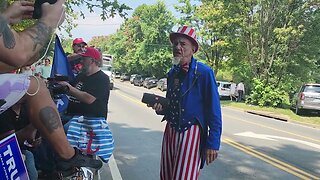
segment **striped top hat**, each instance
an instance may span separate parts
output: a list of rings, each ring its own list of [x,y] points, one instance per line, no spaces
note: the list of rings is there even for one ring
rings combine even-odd
[[[172,43],[175,38],[182,35],[188,38],[196,47],[195,52],[199,51],[198,50],[199,46],[198,42],[196,38],[196,34],[195,29],[194,29],[191,27],[185,26],[181,26],[183,27],[179,27],[179,29],[175,32],[171,33],[169,37],[171,42]]]

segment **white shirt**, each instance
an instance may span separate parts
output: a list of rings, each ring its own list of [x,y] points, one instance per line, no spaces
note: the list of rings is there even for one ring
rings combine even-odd
[[[235,83],[231,83],[230,89],[230,93],[233,94],[235,94],[236,88],[236,84]]]
[[[237,90],[241,90],[244,91],[245,89],[244,90],[244,85],[241,81],[237,86]]]

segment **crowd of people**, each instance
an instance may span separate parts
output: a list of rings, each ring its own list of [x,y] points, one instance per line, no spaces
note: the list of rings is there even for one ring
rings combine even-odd
[[[112,134],[107,123],[108,105],[110,91],[109,84],[109,78],[100,69],[102,61],[101,53],[98,49],[91,47],[81,38],[74,39],[72,46],[74,52],[66,57],[71,66],[75,79],[69,82],[59,80],[58,84],[68,88],[69,106],[63,113],[59,113],[45,81],[51,74],[51,59],[48,57],[41,61],[42,51],[48,46],[47,42],[57,26],[61,25],[64,20],[64,0],[57,0],[56,4],[43,3],[42,8],[42,17],[33,25],[20,32],[13,31],[9,26],[17,23],[26,18],[30,18],[34,9],[33,3],[26,1],[17,1],[0,11],[0,98],[3,102],[0,107],[0,140],[12,133],[16,133],[21,147],[25,156],[25,161],[30,179],[38,179],[39,171],[46,175],[44,179],[55,179],[59,176],[66,176],[82,167],[90,167],[94,169],[102,168],[102,161],[107,163],[112,153],[114,144]],[[172,50],[173,56],[172,67],[168,73],[168,88],[166,96],[170,102],[168,107],[158,103],[152,107],[158,115],[163,115],[163,119],[167,124],[164,131],[161,154],[160,179],[164,180],[179,179],[198,179],[200,170],[206,164],[208,165],[217,159],[221,141],[222,125],[221,109],[214,71],[208,66],[194,58],[194,54],[200,49],[194,28],[182,25],[176,32],[171,33],[169,39],[173,46]],[[81,144],[85,137],[94,138],[94,135],[102,132],[106,138],[100,138],[91,145],[92,141],[87,141]],[[245,89],[238,85],[237,92],[241,95]],[[100,156],[100,159],[94,159],[92,155]],[[83,131],[78,131],[84,127],[90,127]]]
[[[19,71],[14,71],[14,73],[18,73],[25,74],[30,76],[32,75],[36,76],[40,78],[46,79],[50,77],[51,73],[52,63],[52,61],[50,57],[45,57],[44,60],[33,64],[29,66],[22,67]]]
[[[22,67],[29,66],[36,62],[44,54],[40,54],[48,45],[49,39],[57,26],[61,25],[64,20],[65,14],[63,5],[65,0],[58,0],[55,4],[44,3],[41,8],[42,12],[41,18],[33,25],[18,33],[9,27],[14,24],[18,23],[23,19],[31,18],[34,10],[33,3],[28,1],[16,1],[8,7],[2,7],[0,18],[0,73],[0,98],[3,102],[0,108],[1,118],[1,122],[2,138],[14,132],[23,134],[18,139],[22,147],[27,139],[32,144],[36,139],[36,131],[40,132],[42,138],[48,142],[56,154],[56,167],[58,171],[65,172],[78,167],[89,167],[97,169],[102,168],[102,162],[92,158],[91,154],[84,154],[77,148],[72,147],[68,141],[56,105],[53,101],[45,82],[37,76],[25,74],[13,74],[12,71],[20,69]],[[15,127],[16,115],[20,114],[22,107],[25,107],[27,117],[31,124],[21,128]],[[27,167],[29,172],[33,169]],[[30,178],[37,178],[37,173],[35,176]],[[8,5],[3,3],[0,5]],[[3,115],[7,112],[7,116]]]

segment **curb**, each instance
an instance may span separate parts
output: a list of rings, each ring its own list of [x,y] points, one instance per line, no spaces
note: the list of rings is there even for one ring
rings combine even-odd
[[[271,118],[282,121],[287,122],[291,120],[288,117],[274,114],[270,112],[255,111],[251,110],[246,110],[245,112],[252,114],[253,114],[266,117]]]
[[[313,124],[301,122],[291,120],[289,117],[281,115],[275,114],[270,112],[258,111],[248,110],[244,110],[244,112],[256,115],[265,117],[270,118],[271,118],[285,122],[289,122],[291,123],[298,124],[310,127],[311,128],[313,128],[320,129],[320,126]]]

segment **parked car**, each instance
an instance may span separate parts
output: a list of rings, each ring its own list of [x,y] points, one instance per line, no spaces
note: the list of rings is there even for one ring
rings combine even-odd
[[[130,78],[129,74],[125,73],[123,73],[120,78],[120,80],[124,81],[128,81]]]
[[[137,74],[132,74],[130,77],[130,83],[133,84],[133,80],[135,76],[139,75]]]
[[[221,98],[226,97],[230,97],[231,91],[230,86],[231,88],[231,82],[221,81],[217,81],[218,92],[220,97]]]
[[[115,78],[120,78],[121,77],[120,72],[117,71],[113,74],[115,74]]]
[[[147,78],[144,82],[144,87],[148,89],[152,88],[157,86],[158,79],[154,77],[153,78],[149,78],[147,81]]]
[[[302,85],[298,92],[294,95],[292,101],[291,100],[291,105],[292,109],[294,109],[296,114],[299,115],[306,111],[320,111],[320,84],[306,84]]]
[[[153,78],[154,77],[146,77],[145,79],[144,77],[143,83],[143,87],[146,87],[146,85],[149,80]]]
[[[114,82],[112,74],[112,67],[111,65],[107,65],[103,64],[101,68],[101,69],[105,74],[109,76],[110,84],[110,89],[112,90],[114,86]]]
[[[164,78],[160,79],[157,83],[157,88],[161,90],[162,91],[166,91],[167,89],[167,78]]]
[[[143,82],[145,78],[145,77],[142,76],[142,75],[138,75],[134,78],[133,83],[135,86],[143,86]]]

